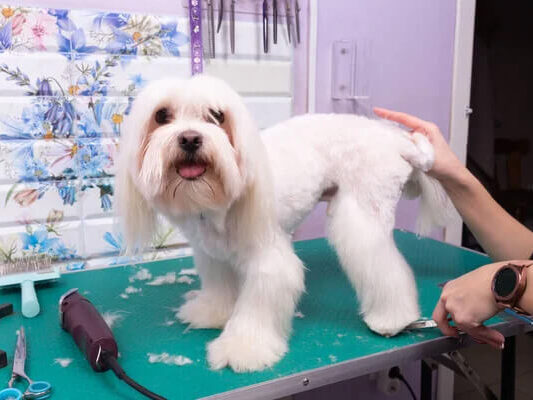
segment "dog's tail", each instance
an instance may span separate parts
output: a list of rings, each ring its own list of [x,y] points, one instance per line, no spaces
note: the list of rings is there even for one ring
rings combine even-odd
[[[416,150],[407,152],[404,157],[414,168],[410,178],[404,188],[404,193],[407,197],[412,198],[420,197],[420,207],[418,215],[416,230],[419,234],[424,235],[429,234],[433,228],[439,227],[443,227],[452,220],[454,212],[454,208],[452,203],[442,186],[437,179],[433,178],[426,173],[432,167],[434,159],[434,152],[433,147],[425,136],[416,132],[412,137]]]
[[[420,196],[420,205],[416,227],[417,232],[422,235],[428,235],[435,227],[444,227],[451,220],[453,213],[453,206],[442,185],[435,179],[429,176],[421,170],[415,169],[412,175],[405,192],[410,197],[416,197]]]

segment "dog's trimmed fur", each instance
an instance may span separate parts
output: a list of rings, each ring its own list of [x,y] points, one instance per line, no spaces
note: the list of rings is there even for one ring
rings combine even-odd
[[[392,234],[396,206],[404,190],[411,196],[422,195],[421,215],[426,222],[440,222],[447,200],[441,187],[424,173],[433,164],[433,149],[425,137],[419,134],[410,135],[389,123],[351,115],[310,115],[297,117],[266,130],[260,135],[240,96],[222,81],[205,75],[186,80],[163,80],[151,83],[137,97],[124,128],[117,171],[117,203],[129,249],[143,248],[156,229],[156,214],[161,213],[178,226],[190,242],[201,281],[201,290],[189,293],[177,316],[194,328],[221,328],[223,333],[208,345],[208,359],[212,368],[232,367],[235,371],[252,371],[271,366],[285,354],[296,304],[304,288],[304,267],[291,248],[290,233],[321,199],[329,202],[327,227],[329,240],[337,250],[343,268],[356,290],[364,320],[372,330],[384,335],[394,335],[419,317],[416,286],[411,270],[395,246]]]

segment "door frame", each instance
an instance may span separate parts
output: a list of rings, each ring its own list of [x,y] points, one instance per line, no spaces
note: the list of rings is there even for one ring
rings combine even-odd
[[[318,0],[309,0],[309,45],[308,49],[309,53],[308,56],[308,90],[307,94],[308,98],[308,113],[316,113],[316,75],[317,53],[318,18]]]
[[[476,0],[456,0],[456,20],[454,46],[453,77],[452,82],[452,98],[450,124],[449,145],[462,163],[466,165],[469,119],[472,112],[470,105],[470,100],[474,35]],[[461,245],[462,239],[462,219],[456,214],[452,220],[445,228],[444,241],[456,245]]]
[[[466,165],[469,122],[469,118],[471,114],[470,101],[474,36],[476,0],[456,0],[456,20],[454,44],[454,52],[451,113],[449,135],[449,145],[462,163]],[[436,393],[436,400],[453,400],[454,372],[443,366],[439,366]],[[444,241],[456,245],[460,246],[462,242],[462,230],[463,222],[457,212],[444,231]]]

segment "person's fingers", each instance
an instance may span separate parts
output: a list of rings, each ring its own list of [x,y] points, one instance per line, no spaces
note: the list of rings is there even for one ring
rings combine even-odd
[[[434,310],[432,317],[443,334],[447,336],[452,336],[457,337],[458,333],[456,328],[451,326],[447,317],[448,313],[445,306],[444,302],[441,297]]]
[[[375,114],[382,118],[394,121],[414,130],[425,129],[424,126],[427,122],[411,115],[382,108],[376,107],[373,109]]]
[[[505,341],[505,337],[499,332],[493,329],[487,327],[483,325],[481,325],[469,329],[465,332],[478,341],[481,341],[488,344],[497,349],[502,349]]]
[[[477,337],[471,336],[472,339],[478,344],[487,344],[481,340],[476,338]]]

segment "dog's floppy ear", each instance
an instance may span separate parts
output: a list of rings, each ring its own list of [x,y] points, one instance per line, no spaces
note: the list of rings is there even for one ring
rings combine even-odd
[[[272,176],[265,148],[260,137],[259,131],[250,113],[240,98],[236,98],[232,101],[228,123],[228,127],[238,159],[239,167],[245,180],[243,193],[235,204],[238,214],[236,224],[237,236],[241,242],[265,243],[273,237],[269,235],[274,231],[277,224],[277,220]]]
[[[139,147],[142,137],[146,134],[151,116],[143,108],[144,103],[136,102],[123,125],[121,136],[115,180],[115,216],[118,217],[117,226],[123,234],[126,254],[131,254],[142,250],[149,245],[154,235],[156,224],[156,213],[154,209],[141,193],[135,184],[132,174],[138,169],[138,155]]]
[[[132,254],[140,251],[150,243],[153,237],[155,231],[156,219],[156,215],[155,211],[137,189],[129,172],[128,166],[120,162],[115,181],[115,213],[118,218],[118,226],[124,237],[125,249],[123,249],[126,254]]]

